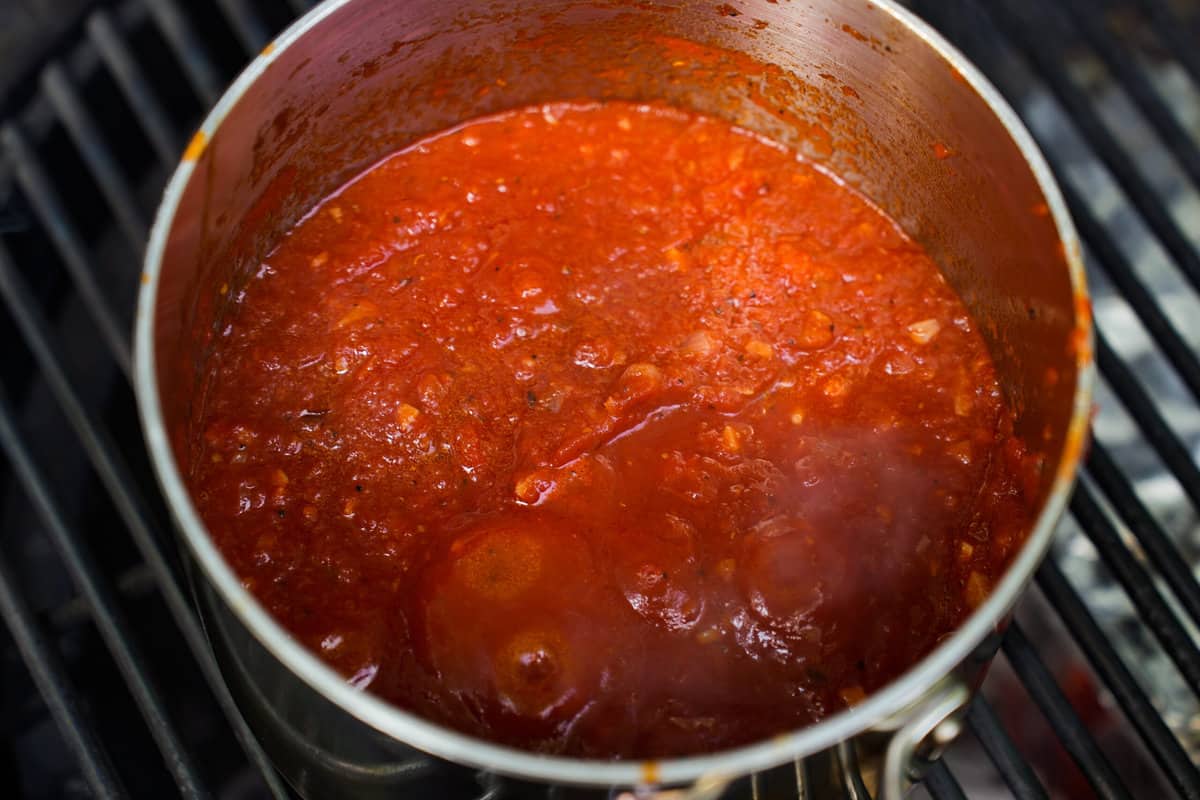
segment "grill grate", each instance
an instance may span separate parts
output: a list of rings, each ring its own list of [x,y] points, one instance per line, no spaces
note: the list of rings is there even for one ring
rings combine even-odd
[[[140,445],[130,387],[129,324],[150,213],[186,136],[240,65],[310,3],[299,0],[115,0],[98,3],[38,66],[33,90],[0,107],[0,334],[7,343],[0,369],[0,613],[8,632],[0,637],[0,759],[14,767],[16,796],[170,796],[240,798],[290,796],[232,704],[184,591],[164,511]],[[923,790],[935,798],[1075,796],[1081,788],[1103,798],[1126,798],[1149,790],[1200,799],[1200,697],[1199,470],[1194,455],[1200,445],[1200,227],[1200,51],[1200,1],[1068,0],[1060,6],[1012,0],[960,3],[909,2],[996,80],[1047,152],[1084,241],[1100,330],[1095,353],[1103,382],[1096,437],[1055,553],[1042,568],[1003,643],[1003,657],[968,715],[969,734],[929,771]],[[753,797],[795,796],[797,779],[790,768],[739,782],[736,792]],[[471,780],[479,799],[524,795],[520,785],[487,775]],[[1048,749],[1028,737],[1027,718],[1049,730]]]

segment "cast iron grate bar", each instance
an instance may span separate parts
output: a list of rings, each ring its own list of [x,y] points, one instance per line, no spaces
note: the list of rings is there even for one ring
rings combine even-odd
[[[89,618],[90,612],[85,598],[77,594],[43,613],[49,630],[66,634],[73,626],[83,623]],[[117,594],[124,602],[152,594],[155,588],[154,577],[147,566],[140,563],[120,571],[115,577],[113,583]]]
[[[1048,40],[1038,26],[1024,24],[1010,8],[1008,0],[993,3],[974,0],[973,5],[982,12],[982,17],[991,21],[1004,39],[1014,44],[1037,71],[1038,75],[1069,115],[1074,126],[1083,136],[1099,159],[1103,162],[1126,195],[1192,285],[1200,289],[1200,255],[1162,202],[1158,195],[1136,168],[1130,155],[1116,140],[1082,91],[1075,85],[1062,64],[1055,60],[1059,51],[1059,42]]]
[[[1147,79],[1138,65],[1117,44],[1096,11],[1094,2],[1079,0],[1068,0],[1071,14],[1055,14],[1061,19],[1068,19],[1080,31],[1090,47],[1098,54],[1110,73],[1120,84],[1161,138],[1163,142],[1194,183],[1200,188],[1200,151],[1195,142]],[[1038,5],[1047,10],[1054,8],[1054,4]]]
[[[135,114],[152,145],[160,162],[165,166],[173,166],[181,150],[179,139],[170,123],[166,112],[150,87],[143,72],[115,27],[107,9],[99,8],[88,18],[86,25],[87,33]]]
[[[1184,627],[1170,609],[1156,587],[1152,577],[1131,554],[1122,542],[1116,528],[1094,498],[1085,478],[1081,476],[1070,502],[1071,512],[1110,570],[1120,583],[1142,619],[1162,646],[1195,696],[1200,699],[1200,652]]]
[[[242,748],[260,773],[275,798],[286,798],[286,790],[238,710],[226,686],[189,602],[181,590],[175,572],[163,555],[151,526],[145,502],[105,431],[85,410],[61,365],[62,359],[32,296],[3,249],[0,245],[0,293],[56,400],[85,449],[93,468],[103,484],[159,588],[174,619]]]
[[[54,497],[40,471],[35,465],[19,433],[6,398],[0,398],[0,447],[53,542],[78,589],[86,598],[96,625],[111,653],[163,757],[164,762],[184,795],[189,798],[205,798],[211,795],[201,782],[189,751],[182,743],[164,708],[159,691],[153,684],[137,646],[128,633],[133,630],[117,603],[109,581],[99,570],[97,561],[88,547],[63,517],[60,501]]]
[[[934,800],[968,800],[961,786],[946,764],[944,759],[939,759],[930,765],[922,782]]]
[[[129,335],[115,312],[109,299],[105,297],[95,278],[86,247],[72,224],[64,203],[46,173],[37,154],[15,123],[11,122],[0,127],[0,141],[15,167],[16,178],[42,226],[51,240],[73,282],[74,286],[126,381],[131,381],[132,367]]]
[[[1197,44],[1195,38],[1189,38],[1189,31],[1161,0],[1136,0],[1143,9],[1150,23],[1159,39],[1170,48],[1173,57],[1183,66],[1197,86],[1200,86],[1200,53],[1197,49]]]
[[[1055,733],[1099,798],[1103,800],[1123,800],[1132,796],[1073,709],[1033,646],[1017,623],[1013,622],[1006,632],[1002,647],[1007,660]]]
[[[273,796],[282,798],[288,794],[235,708],[188,604],[170,574],[170,570],[153,541],[140,508],[125,487],[136,486],[92,427],[58,366],[60,358],[37,331],[36,304],[24,288],[7,279],[8,297],[23,297],[12,304],[21,318],[23,331],[41,367],[51,378],[55,393],[86,445],[97,471],[140,546],[143,555],[154,566],[171,609],[231,721],[252,762],[257,763]],[[8,125],[5,132],[11,156],[24,176],[23,187],[34,199],[34,203],[78,286],[99,326],[119,333],[107,337],[114,356],[128,377],[128,345],[92,278],[85,249],[34,153],[14,126]],[[145,236],[144,222],[137,231],[129,224],[136,212],[131,193],[123,186],[105,143],[93,127],[64,71],[52,66],[45,73],[43,87],[66,124],[120,218],[124,211],[125,233],[139,252]],[[137,112],[147,111],[152,143],[157,140],[160,157],[170,164],[175,153],[167,154],[166,114],[157,114],[157,136],[154,132],[157,103],[115,32],[111,22],[100,9],[88,27],[102,48],[107,40],[108,61],[120,84]],[[158,712],[150,725],[181,789],[189,796],[202,796],[185,752],[174,740],[168,721]],[[11,280],[16,274],[7,258],[2,266]],[[114,631],[126,627],[120,623],[109,627]],[[131,686],[136,697],[138,686]]]
[[[1095,329],[1095,356],[1100,372],[1121,401],[1145,438],[1152,446],[1174,477],[1195,508],[1200,509],[1200,471],[1185,445],[1171,429],[1141,383],[1127,364],[1114,352],[1101,331]]]
[[[99,798],[120,798],[128,796],[109,755],[77,698],[77,694],[62,665],[52,642],[21,595],[15,575],[4,556],[0,556],[0,612],[63,739],[79,764],[84,778],[94,795]]]
[[[1137,731],[1153,757],[1179,795],[1190,800],[1200,800],[1200,772],[1152,704],[1053,559],[1048,559],[1037,572],[1036,581],[1049,602],[1055,608],[1063,623]]]
[[[1169,539],[1158,523],[1146,508],[1127,479],[1102,443],[1093,440],[1086,464],[1088,473],[1107,496],[1149,559],[1171,589],[1177,601],[1196,625],[1200,626],[1200,583],[1196,582],[1182,553]]]
[[[500,800],[507,795],[504,779],[500,776],[494,773],[485,771],[476,772],[476,780],[480,787],[480,793],[474,796],[473,800]]]
[[[1046,792],[1026,760],[1017,750],[987,701],[981,696],[974,699],[967,713],[967,723],[989,757],[996,766],[1015,797],[1019,800],[1049,800]]]
[[[237,38],[248,56],[253,57],[266,45],[270,37],[260,18],[254,12],[243,0],[216,0],[221,9],[234,31]]]
[[[1153,298],[1129,262],[1074,188],[1061,174],[1059,184],[1080,236],[1087,244],[1087,251],[1093,258],[1088,261],[1099,265],[1121,294],[1195,399],[1200,400],[1200,360]]]
[[[70,80],[60,65],[52,62],[43,72],[41,82],[44,92],[93,175],[111,209],[118,224],[134,252],[140,256],[149,232],[149,226],[138,207],[132,191],[124,177],[108,145],[104,140]]]
[[[213,106],[219,97],[224,84],[210,56],[198,39],[186,17],[173,0],[145,0],[145,4],[183,69],[188,80],[206,108]]]

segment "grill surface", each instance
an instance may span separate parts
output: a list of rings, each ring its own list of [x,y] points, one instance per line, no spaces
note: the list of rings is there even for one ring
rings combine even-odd
[[[183,141],[240,66],[309,3],[299,0],[128,0],[96,3],[0,102],[0,426],[0,757],[9,797],[289,797],[285,787],[237,715],[186,596],[165,513],[143,452],[129,380],[131,316],[149,218]],[[1019,608],[991,675],[968,717],[968,732],[930,772],[922,790],[936,798],[1200,796],[1200,607],[1198,513],[1200,509],[1200,298],[1200,0],[1066,0],[1058,4],[1001,0],[909,2],[991,76],[1032,130],[1058,174],[1084,242],[1099,329],[1097,353],[1101,376],[1095,443],[1054,552]],[[525,797],[525,790],[495,777],[432,772],[413,796]],[[731,794],[750,797],[796,796],[796,782],[784,770],[741,782]]]

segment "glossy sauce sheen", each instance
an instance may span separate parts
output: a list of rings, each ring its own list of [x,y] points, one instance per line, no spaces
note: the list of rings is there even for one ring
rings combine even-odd
[[[983,339],[927,254],[866,200],[779,146],[724,123],[662,107],[615,103],[537,107],[481,119],[398,152],[351,182],[295,228],[248,282],[217,343],[197,432],[200,448],[190,482],[219,546],[252,592],[301,640],[358,685],[453,728],[524,748],[594,757],[650,757],[716,750],[796,728],[859,701],[924,655],[983,599],[1027,531],[1030,515],[1022,490],[1026,455],[1014,437]]]

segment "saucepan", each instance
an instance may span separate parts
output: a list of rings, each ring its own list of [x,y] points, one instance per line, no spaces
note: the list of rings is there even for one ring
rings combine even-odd
[[[177,527],[206,629],[234,697],[281,772],[307,797],[391,797],[428,779],[504,775],[534,784],[638,792],[674,790],[712,798],[738,776],[792,764],[815,797],[817,772],[892,799],[957,731],[961,715],[994,652],[1005,620],[1047,549],[1080,460],[1090,409],[1090,321],[1078,240],[1047,165],[1010,107],[976,69],[925,23],[889,0],[739,1],[514,0],[447,3],[440,0],[329,0],[302,18],[262,51],[226,93],[194,136],[166,190],[149,242],[136,323],[136,389],[146,441]],[[446,729],[356,689],[293,639],[251,596],[214,546],[183,481],[195,454],[189,423],[201,402],[201,365],[238,289],[288,228],[345,180],[408,142],[472,117],[539,102],[583,98],[661,101],[723,118],[783,142],[869,196],[927,248],[980,324],[1023,439],[1044,458],[1036,491],[1037,523],[990,596],[958,629],[905,674],[855,706],[808,727],[728,751],[652,762],[586,760],[522,752]]]

